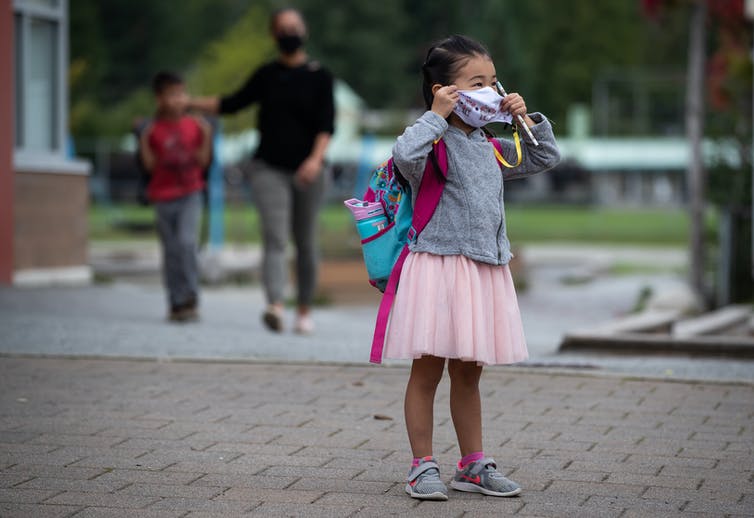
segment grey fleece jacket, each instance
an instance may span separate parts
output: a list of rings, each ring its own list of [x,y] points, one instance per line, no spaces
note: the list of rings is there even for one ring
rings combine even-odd
[[[503,196],[503,181],[532,175],[554,167],[560,160],[560,154],[549,121],[539,113],[528,115],[537,123],[531,129],[540,146],[531,145],[525,132],[521,131],[522,163],[515,168],[502,170],[495,158],[493,147],[480,128],[467,135],[462,129],[451,126],[440,115],[428,110],[396,140],[393,150],[393,159],[400,172],[410,183],[415,201],[428,155],[435,140],[443,138],[448,152],[448,167],[447,182],[438,205],[431,220],[409,248],[413,252],[427,252],[439,255],[462,255],[476,261],[497,265],[507,264],[512,257],[506,231]],[[514,142],[508,139],[498,139],[501,143],[504,157],[508,163],[515,163],[517,157]]]

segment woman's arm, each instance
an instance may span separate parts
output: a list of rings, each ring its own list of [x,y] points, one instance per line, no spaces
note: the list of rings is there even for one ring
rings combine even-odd
[[[231,94],[226,96],[218,96],[194,97],[189,100],[189,107],[212,115],[223,114],[232,114],[258,101],[259,91],[259,70],[250,76],[246,82],[237,90]]]
[[[331,134],[328,132],[322,132],[316,135],[312,150],[308,157],[299,165],[295,174],[295,180],[301,185],[305,186],[314,182],[320,174],[324,164],[325,154],[331,139]]]
[[[188,104],[189,108],[213,115],[217,115],[219,113],[220,101],[220,97],[216,96],[206,96],[204,97],[194,97],[190,99]]]
[[[332,76],[322,69],[318,79],[317,89],[318,94],[316,103],[311,108],[315,114],[317,122],[317,132],[310,153],[297,169],[295,179],[302,185],[307,185],[313,183],[321,173],[325,159],[325,155],[334,131],[334,117],[335,113]]]
[[[326,152],[330,142],[331,138],[331,134],[328,132],[322,132],[316,135],[313,148],[308,158],[316,161],[320,163],[320,166],[324,161]]]

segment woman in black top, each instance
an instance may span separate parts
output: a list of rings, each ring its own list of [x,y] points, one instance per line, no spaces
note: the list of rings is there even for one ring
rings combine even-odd
[[[259,103],[259,118],[260,144],[255,154],[250,179],[254,200],[260,212],[264,247],[263,278],[268,305],[263,314],[263,322],[273,331],[283,331],[284,296],[287,274],[285,250],[292,228],[297,253],[296,264],[298,291],[298,308],[295,330],[300,333],[311,333],[314,328],[309,309],[315,292],[318,260],[316,236],[317,214],[324,190],[323,166],[325,153],[334,129],[333,80],[331,74],[317,63],[309,60],[303,46],[307,34],[305,22],[298,10],[287,8],[276,12],[271,16],[270,30],[280,49],[278,58],[256,70],[239,90],[227,96],[196,98],[189,103],[192,107],[211,113],[233,113],[255,103]]]

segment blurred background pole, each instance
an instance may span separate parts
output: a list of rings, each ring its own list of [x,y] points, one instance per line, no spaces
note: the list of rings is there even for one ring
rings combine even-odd
[[[752,169],[752,196],[751,219],[752,223],[751,242],[752,249],[751,254],[751,278],[754,283],[754,156],[751,157]],[[754,22],[754,0],[746,0],[745,5],[745,15],[750,21]],[[754,101],[752,104],[752,129],[754,126]],[[754,128],[752,133],[752,155],[754,155]],[[752,43],[752,55],[751,53],[752,62],[754,62],[754,40]],[[752,83],[754,86],[754,66],[753,71]]]
[[[369,174],[374,167],[374,161],[373,154],[376,142],[376,138],[374,134],[370,133],[365,133],[361,140],[361,151],[359,157],[356,180],[353,196],[361,199],[366,191],[369,181]]]
[[[690,233],[690,280],[692,288],[705,306],[707,305],[707,294],[704,281],[704,264],[705,244],[704,235],[705,179],[702,151],[702,141],[704,121],[704,107],[703,102],[706,30],[706,0],[697,0],[692,3],[692,13],[690,21],[686,101],[686,132],[690,147],[689,165],[687,175],[689,199]]]
[[[208,247],[213,250],[218,250],[222,248],[224,243],[224,180],[223,169],[220,155],[222,139],[222,128],[219,119],[213,119],[213,145],[212,159],[209,172],[208,199],[209,213],[208,217],[209,221],[208,226]]]

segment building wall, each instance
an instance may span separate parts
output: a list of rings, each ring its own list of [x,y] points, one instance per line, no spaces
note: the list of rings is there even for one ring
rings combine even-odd
[[[14,252],[14,268],[18,270],[61,268],[85,265],[87,260],[88,225],[87,221],[88,199],[87,175],[78,174],[62,174],[32,173],[20,171],[16,173],[14,213],[15,227]]]
[[[0,266],[10,258],[11,271],[4,277],[0,269],[0,283],[26,284],[77,283],[91,281],[91,269],[88,265],[88,182],[89,164],[69,157],[66,149],[68,112],[67,78],[68,0],[0,0],[0,72],[3,84],[16,87],[0,89],[0,105],[8,99],[10,106],[7,114],[0,113],[0,193],[0,210],[5,207],[8,212],[1,219],[9,235],[0,234],[6,249],[0,248]],[[6,149],[10,149],[7,161],[2,153]]]
[[[13,122],[12,89],[8,87],[13,84],[13,13],[10,0],[0,0],[0,85],[5,85],[0,88],[0,284],[6,284],[12,282],[13,272],[13,202],[14,182],[13,159]]]

